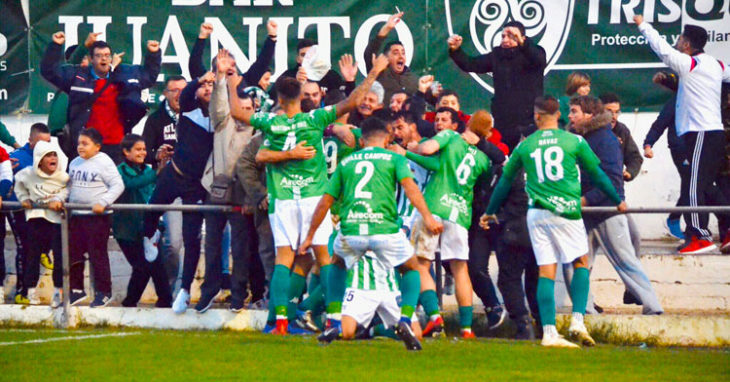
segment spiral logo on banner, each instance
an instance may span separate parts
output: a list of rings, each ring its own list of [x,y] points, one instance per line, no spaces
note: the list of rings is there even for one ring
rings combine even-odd
[[[458,33],[453,30],[453,20],[469,13],[469,36],[463,35],[466,45],[470,41],[479,54],[486,54],[501,43],[501,32],[505,23],[512,21],[520,21],[525,27],[527,35],[546,50],[547,62],[546,74],[558,59],[565,45],[570,29],[573,16],[574,0],[480,0],[474,1],[470,9],[462,9],[462,2],[445,0],[445,7],[449,34]],[[491,76],[471,73],[472,77],[482,86],[492,93]]]

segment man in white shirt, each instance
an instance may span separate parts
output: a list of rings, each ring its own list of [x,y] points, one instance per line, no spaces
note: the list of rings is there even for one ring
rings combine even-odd
[[[689,205],[693,207],[705,205],[706,196],[713,188],[720,172],[721,161],[716,160],[724,154],[725,139],[721,117],[720,99],[722,82],[730,82],[730,69],[721,61],[705,53],[703,49],[707,41],[707,32],[704,28],[687,24],[673,49],[650,24],[644,21],[642,15],[635,15],[634,20],[639,30],[645,37],[651,48],[667,66],[674,70],[679,76],[675,122],[678,136],[683,137],[690,166],[690,180],[688,184]],[[716,250],[708,225],[708,214],[689,213],[684,216],[686,224],[685,243],[680,249],[680,254],[696,254]]]

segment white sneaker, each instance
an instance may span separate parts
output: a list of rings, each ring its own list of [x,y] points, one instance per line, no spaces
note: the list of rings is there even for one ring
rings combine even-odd
[[[51,304],[51,308],[57,308],[62,305],[63,300],[62,297],[62,289],[60,288],[54,288],[54,293],[52,297]]]
[[[40,305],[40,300],[38,296],[36,288],[30,288],[29,287],[27,296],[28,296],[29,305]]]
[[[189,292],[185,289],[181,289],[176,298],[172,306],[173,312],[177,314],[181,314],[185,313],[186,309],[187,309],[190,302],[190,296]]]
[[[591,337],[586,328],[584,323],[577,321],[573,319],[569,328],[569,337],[574,340],[580,342],[584,346],[595,346],[596,344],[595,340]]]
[[[152,238],[147,238],[146,235],[143,239],[143,244],[144,248],[145,258],[148,262],[154,262],[158,255],[158,248],[157,244],[161,235],[159,230],[156,230]]]
[[[540,345],[547,347],[568,348],[579,348],[578,345],[566,340],[562,336],[558,335],[553,336],[544,335]]]

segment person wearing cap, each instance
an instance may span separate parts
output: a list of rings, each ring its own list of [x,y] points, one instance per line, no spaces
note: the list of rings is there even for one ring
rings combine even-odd
[[[675,124],[678,136],[683,138],[690,167],[690,179],[685,186],[688,190],[689,206],[694,207],[706,205],[709,194],[714,193],[715,183],[719,178],[722,161],[718,161],[717,157],[722,157],[726,140],[721,119],[721,92],[722,82],[730,82],[730,69],[721,61],[707,54],[703,50],[708,38],[706,29],[687,23],[674,48],[670,46],[648,22],[644,22],[643,15],[634,15],[634,21],[651,48],[664,63],[679,76],[676,107]],[[709,214],[693,212],[685,214],[685,244],[678,249],[681,254],[696,254],[708,252],[717,248],[712,241],[712,235],[708,228]]]

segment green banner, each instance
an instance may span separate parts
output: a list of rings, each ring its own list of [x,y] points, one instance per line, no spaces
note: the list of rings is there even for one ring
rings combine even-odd
[[[460,34],[464,39],[463,50],[472,55],[488,53],[498,43],[502,25],[511,20],[521,21],[526,27],[527,33],[546,50],[548,59],[545,81],[546,92],[558,96],[564,93],[566,75],[578,69],[592,76],[592,92],[596,95],[609,91],[617,93],[623,99],[625,108],[657,109],[669,95],[651,83],[652,74],[664,67],[645,42],[631,19],[636,12],[642,14],[670,43],[674,43],[684,24],[700,24],[709,31],[709,40],[706,50],[719,59],[730,61],[730,0],[483,0],[435,1],[413,0],[388,1],[382,0],[325,2],[297,0],[168,0],[127,1],[35,0],[30,2],[30,23],[32,27],[29,58],[22,11],[18,19],[16,6],[3,5],[2,35],[17,42],[1,57],[9,63],[23,60],[27,62],[2,73],[2,85],[13,82],[7,73],[31,70],[27,108],[34,113],[46,113],[54,90],[40,75],[38,65],[53,32],[65,31],[67,46],[82,42],[89,32],[102,32],[101,38],[109,42],[115,52],[125,52],[124,63],[142,63],[147,40],[159,40],[163,51],[163,74],[182,74],[188,77],[187,60],[201,23],[210,22],[215,26],[203,59],[208,62],[220,45],[233,52],[242,71],[254,60],[266,34],[266,22],[272,18],[279,26],[279,36],[274,63],[276,76],[293,65],[297,39],[305,37],[317,40],[322,50],[329,53],[333,67],[337,71],[337,59],[344,53],[354,54],[364,72],[362,53],[368,41],[398,7],[405,15],[390,38],[404,42],[409,66],[418,74],[433,74],[445,88],[457,91],[462,96],[462,107],[468,112],[488,106],[492,93],[491,76],[465,73],[459,70],[448,57],[446,40],[450,34]],[[1,113],[7,113],[21,106],[26,97],[19,92],[3,100]],[[151,90],[150,104],[156,103],[161,93],[160,86]]]
[[[14,1],[8,0],[0,3],[0,14],[3,18],[0,22],[0,114],[7,114],[22,107],[28,97],[30,72],[28,64],[29,60],[29,53],[27,23],[22,9],[20,0]]]

